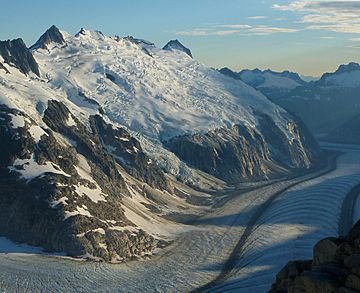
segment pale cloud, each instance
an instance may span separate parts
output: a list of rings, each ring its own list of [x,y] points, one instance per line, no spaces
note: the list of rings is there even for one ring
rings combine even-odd
[[[248,29],[252,27],[250,25],[242,24],[227,24],[225,25],[217,25],[216,27],[224,28],[239,29]]]
[[[350,39],[350,41],[355,42],[360,42],[360,38],[354,38]]]
[[[336,39],[336,37],[330,36],[323,36],[319,38],[329,40]]]
[[[273,9],[284,11],[291,11],[301,13],[300,23],[308,24],[306,29],[311,30],[325,30],[343,33],[360,33],[360,1],[356,0],[344,1],[339,0],[337,1],[324,0],[320,1],[303,0],[301,1],[294,1],[286,5],[277,4],[273,5]]]
[[[249,36],[254,35],[260,35],[264,36],[279,33],[296,33],[299,29],[278,27],[274,27],[263,25],[252,26],[244,24],[227,24],[223,25],[218,25],[211,28],[206,29],[202,29],[198,28],[193,30],[187,31],[180,31],[175,34],[185,36],[227,36],[236,34],[247,35]]]
[[[250,32],[252,32],[257,35],[268,35],[276,33],[292,33],[300,31],[298,29],[288,28],[271,27],[267,26],[258,26],[250,29]]]
[[[253,20],[258,20],[265,19],[268,17],[264,16],[252,16],[248,17],[248,19]]]

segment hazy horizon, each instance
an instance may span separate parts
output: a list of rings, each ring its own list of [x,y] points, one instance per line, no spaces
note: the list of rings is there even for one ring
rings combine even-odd
[[[242,1],[228,0],[226,4],[207,0],[177,2],[161,0],[149,2],[140,0],[134,1],[127,0],[121,1],[106,0],[101,2],[95,1],[79,1],[75,3],[68,0],[62,1],[60,6],[41,0],[36,2],[22,3],[18,0],[3,4],[3,9],[7,12],[0,20],[3,29],[0,34],[0,40],[22,37],[28,46],[34,43],[47,28],[54,24],[62,30],[74,34],[82,27],[101,31],[107,35],[131,35],[154,42],[160,48],[171,39],[178,39],[192,50],[194,57],[208,66],[216,68],[227,67],[237,71],[244,69],[271,69],[275,71],[291,70],[303,75],[319,77],[326,72],[334,72],[340,64],[360,61],[360,1],[314,1],[310,0],[296,1],[283,0],[257,1],[246,0]],[[27,11],[32,11],[31,16]]]

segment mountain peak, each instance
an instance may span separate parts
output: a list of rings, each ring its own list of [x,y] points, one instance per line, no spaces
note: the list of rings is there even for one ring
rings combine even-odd
[[[192,58],[193,58],[191,51],[191,50],[184,46],[180,41],[176,39],[177,40],[172,40],[167,43],[163,48],[163,50],[167,50],[169,51],[173,50],[177,50],[181,51],[185,53]]]
[[[19,69],[23,73],[27,75],[31,72],[35,73],[38,76],[40,76],[38,65],[33,56],[31,52],[27,47],[22,39],[19,38],[14,40],[0,41],[0,55],[3,58],[4,62]]]
[[[350,64],[346,64],[340,65],[336,71],[331,73],[326,73],[322,76],[320,80],[316,82],[317,84],[322,86],[329,85],[338,85],[336,86],[347,84],[348,86],[355,87],[353,86],[359,87],[360,64],[353,62],[348,63]],[[345,76],[343,75],[347,73],[348,74],[352,74],[352,78],[347,77],[349,76]]]
[[[288,78],[292,80],[301,85],[306,84],[306,82],[302,79],[298,73],[289,71],[290,70],[285,70],[281,72],[275,71],[270,69],[262,70],[261,70],[257,68],[253,70],[251,70],[247,69],[243,70],[239,73],[241,75],[250,73],[251,74],[262,76],[266,74],[271,74],[271,75],[279,77]]]
[[[143,39],[135,38],[132,36],[127,36],[122,39],[132,42],[130,43],[133,43],[139,45],[151,46],[155,46],[155,44],[153,43]]]
[[[241,80],[240,75],[229,68],[228,67],[224,67],[219,70],[219,72],[225,75],[237,80]]]
[[[91,30],[83,28],[81,28],[79,32],[75,34],[76,39],[77,38],[81,37],[85,37],[87,39],[99,40],[104,41],[106,37],[101,31],[97,30]]]
[[[34,45],[30,47],[30,50],[40,49],[48,49],[48,45],[52,43],[60,44],[61,45],[65,43],[64,37],[63,36],[58,28],[54,25],[52,25],[38,40]]]
[[[82,27],[78,33],[77,32],[76,36],[82,35],[86,35],[86,31],[85,28]]]
[[[360,70],[360,66],[359,64],[354,62],[350,62],[349,64],[345,65],[340,65],[336,72],[334,73],[338,74],[341,73],[357,71]]]

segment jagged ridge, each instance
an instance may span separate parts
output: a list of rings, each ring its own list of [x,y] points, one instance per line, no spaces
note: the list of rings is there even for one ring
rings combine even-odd
[[[66,43],[63,37],[63,36],[59,30],[55,25],[53,25],[42,35],[34,45],[30,47],[30,50],[33,50],[41,48],[42,49],[48,49],[48,45],[52,43],[59,44],[61,45]]]
[[[18,39],[5,41],[0,41],[0,56],[3,58],[4,62],[19,69],[23,73],[27,75],[31,72],[35,73],[38,76],[40,76],[39,68],[37,63],[33,56],[26,46],[22,39]]]

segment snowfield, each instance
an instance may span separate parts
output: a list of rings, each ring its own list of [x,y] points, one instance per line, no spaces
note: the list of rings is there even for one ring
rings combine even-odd
[[[261,89],[269,89],[288,90],[292,90],[302,85],[293,79],[288,77],[284,76],[280,73],[273,72],[269,70],[267,71],[247,70],[243,71],[239,73],[241,80],[248,84],[255,84],[260,83],[256,88]]]
[[[31,292],[46,292],[51,291],[72,292],[185,292],[202,286],[217,277],[240,238],[256,214],[260,212],[251,234],[247,238],[236,266],[228,275],[225,281],[216,288],[212,288],[210,292],[266,292],[275,279],[275,275],[287,261],[299,258],[310,258],[312,254],[312,247],[319,240],[325,237],[338,235],[343,200],[352,187],[360,183],[360,149],[348,149],[336,146],[345,153],[339,157],[336,169],[323,175],[310,174],[294,179],[275,183],[243,193],[236,194],[225,204],[208,215],[201,218],[193,225],[183,225],[184,231],[181,238],[149,260],[131,262],[119,265],[81,262],[43,255],[19,253],[8,249],[4,252],[0,252],[0,286],[4,291]],[[295,186],[282,193],[268,206],[269,199],[278,192],[296,183]]]

